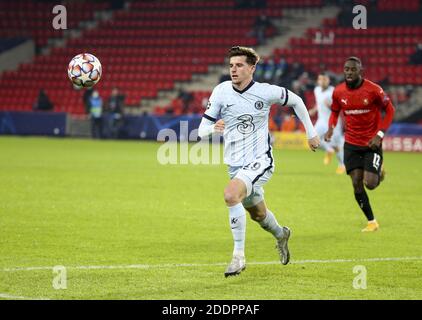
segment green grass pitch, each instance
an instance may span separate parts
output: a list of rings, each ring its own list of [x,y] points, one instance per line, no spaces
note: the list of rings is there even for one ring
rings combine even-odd
[[[328,166],[322,165],[323,152],[275,150],[276,171],[264,190],[267,203],[281,224],[290,226],[293,232],[290,242],[291,264],[284,266],[277,263],[278,258],[273,237],[248,218],[246,242],[247,268],[240,276],[224,279],[224,271],[232,252],[232,238],[228,223],[228,213],[223,200],[223,190],[228,180],[225,165],[160,165],[155,157],[160,144],[153,142],[118,142],[63,139],[0,137],[0,298],[93,299],[388,299],[422,299],[422,154],[385,153],[387,179],[377,190],[368,192],[375,213],[381,227],[376,233],[363,234],[359,231],[365,226],[365,220],[353,197],[352,187],[348,177],[335,175],[335,162]],[[58,265],[66,266],[67,289],[53,289],[54,274],[51,268]],[[352,272],[356,265],[364,266],[366,273],[366,289],[354,289],[354,278],[364,274]]]

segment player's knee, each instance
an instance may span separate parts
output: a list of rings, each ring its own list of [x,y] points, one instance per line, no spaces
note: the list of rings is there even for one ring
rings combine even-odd
[[[378,185],[378,181],[375,181],[374,179],[370,179],[368,180],[364,180],[364,184],[367,189],[371,190],[375,189]]]
[[[242,199],[241,198],[240,194],[233,189],[234,188],[227,187],[224,191],[224,199],[226,203],[227,206],[233,206],[241,202]]]

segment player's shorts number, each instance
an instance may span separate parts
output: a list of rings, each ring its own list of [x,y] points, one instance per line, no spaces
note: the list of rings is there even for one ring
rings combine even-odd
[[[242,168],[245,169],[250,169],[254,171],[258,170],[261,166],[262,165],[258,162],[254,162],[254,163],[249,164]]]
[[[373,163],[373,167],[377,170],[379,170],[380,163],[381,157],[379,154],[375,153],[374,152]]]
[[[244,134],[248,134],[251,133],[255,130],[255,126],[253,123],[253,118],[251,115],[247,114],[245,115],[240,116],[236,119],[241,121],[242,122],[237,125],[237,129],[240,133]]]

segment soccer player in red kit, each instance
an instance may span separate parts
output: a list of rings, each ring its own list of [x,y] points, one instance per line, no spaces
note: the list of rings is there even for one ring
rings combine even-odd
[[[345,126],[344,160],[347,173],[351,177],[355,198],[366,217],[368,221],[367,226],[361,231],[366,232],[377,231],[379,225],[373,214],[365,188],[372,190],[376,188],[383,179],[382,163],[383,165],[382,140],[393,119],[395,110],[389,98],[380,86],[362,77],[362,63],[358,57],[351,57],[346,60],[344,67],[345,82],[338,85],[333,92],[332,103],[331,107],[332,111],[329,121],[329,128],[325,136],[325,141],[330,141],[339,116],[340,111],[343,111]],[[382,112],[386,113],[383,117]]]

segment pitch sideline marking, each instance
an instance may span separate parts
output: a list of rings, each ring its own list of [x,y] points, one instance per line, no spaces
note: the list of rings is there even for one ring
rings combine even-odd
[[[103,265],[91,266],[66,266],[67,269],[87,270],[123,269],[148,269],[161,268],[196,267],[224,266],[228,264],[226,263],[209,263],[199,264],[191,263],[155,264],[143,264],[121,265],[114,265],[107,266]],[[378,258],[347,259],[310,260],[303,260],[291,261],[290,264],[307,264],[316,263],[323,264],[338,263],[361,262],[403,261],[422,261],[422,256],[418,257],[400,257]],[[7,272],[25,271],[46,270],[52,270],[54,267],[44,266],[38,267],[17,267],[0,269],[0,271]],[[265,262],[247,262],[248,265],[277,265],[281,263],[278,261],[269,261]]]
[[[19,300],[51,300],[47,298],[33,298],[21,296],[17,296],[11,295],[4,293],[0,293],[0,298],[6,299]]]

